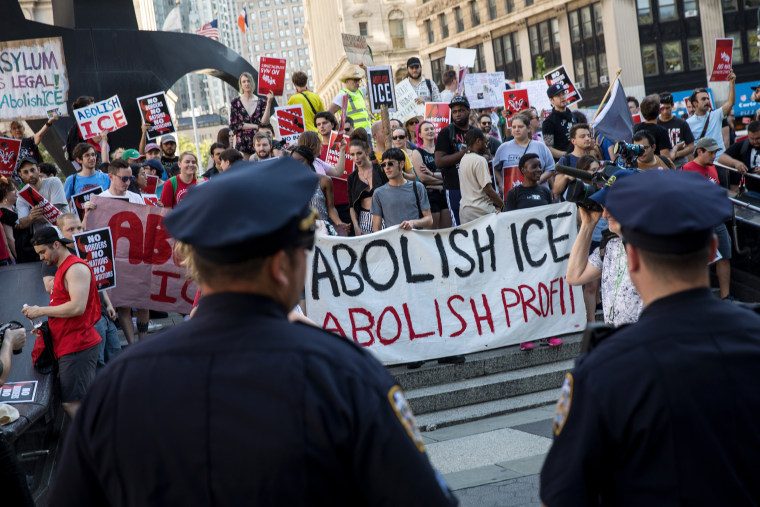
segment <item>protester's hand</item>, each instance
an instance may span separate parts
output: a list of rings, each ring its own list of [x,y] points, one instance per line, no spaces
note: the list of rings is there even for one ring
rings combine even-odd
[[[736,75],[733,70],[732,70],[728,76],[728,81],[733,84],[734,83],[736,79]]]
[[[23,327],[19,329],[7,329],[4,334],[4,341],[8,342],[12,350],[16,351],[21,350],[25,346],[26,340],[26,331]]]
[[[742,174],[743,174],[749,171],[746,165],[739,161],[735,164],[734,168]]]
[[[416,104],[423,104],[425,103],[424,99],[420,98],[421,97],[416,97],[414,100]]]
[[[337,223],[333,225],[335,226],[334,227],[339,234],[339,235],[344,236],[348,236],[349,232],[349,224],[343,223]]]
[[[29,216],[34,224],[34,222],[40,223],[45,222],[44,213],[42,208],[40,207],[35,207],[31,209]]]
[[[267,103],[271,103],[273,101],[274,97],[273,91],[270,90],[267,94],[266,96],[267,98]]]
[[[602,215],[602,211],[591,211],[587,209],[582,206],[578,206],[578,209],[582,224],[587,224],[593,226],[598,222]]]
[[[24,308],[23,307],[22,312],[26,317],[30,319],[34,319],[40,317],[44,315],[44,309],[38,306],[28,306]]]
[[[106,308],[106,312],[108,317],[111,321],[115,321],[117,317],[117,313],[115,309],[112,305],[108,305]]]
[[[400,229],[405,230],[412,230],[413,228],[412,221],[406,220],[407,221],[403,221],[400,225]]]
[[[54,112],[52,117],[49,119],[47,123],[52,123],[59,119],[59,116],[57,112]]]
[[[346,150],[347,144],[345,137],[343,137],[340,142],[339,145],[339,150],[340,152],[344,152]]]
[[[91,210],[93,210],[97,208],[97,205],[94,203],[90,201],[88,201],[83,204],[83,207],[85,214]]]

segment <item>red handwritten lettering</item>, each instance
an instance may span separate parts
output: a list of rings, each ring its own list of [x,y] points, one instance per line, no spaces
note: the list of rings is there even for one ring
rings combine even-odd
[[[417,334],[414,329],[409,309],[407,303],[403,303],[403,308],[406,320],[408,325],[409,331],[410,340],[431,336],[434,334],[434,330],[430,332],[421,334]]]
[[[372,329],[374,325],[374,318],[370,312],[362,308],[352,308],[348,309],[352,327],[352,339],[358,344],[365,347],[370,346],[374,343],[374,336],[372,332]],[[366,316],[368,320],[368,324],[358,328],[354,315],[359,314]],[[369,340],[365,342],[361,342],[357,337],[360,331],[369,334]]]
[[[169,278],[180,279],[180,275],[178,274],[165,271],[153,270],[152,275],[161,277],[161,281],[158,294],[150,293],[150,298],[152,301],[172,303],[172,304],[176,302],[177,298],[169,296],[167,292],[168,280]]]
[[[143,233],[142,222],[135,213],[127,211],[123,211],[114,214],[108,222],[112,232],[115,251],[118,246],[119,240],[123,238],[129,241],[129,248],[128,255],[130,264],[141,264],[143,253]]]
[[[485,312],[485,316],[479,316],[475,302],[473,298],[470,298],[470,302],[473,313],[474,318],[476,323],[479,335],[482,336],[482,331],[481,322],[485,320],[488,324],[492,333],[494,333],[494,326],[490,308],[487,301],[486,295],[482,293],[482,299]]]
[[[452,301],[456,299],[463,302],[464,298],[458,295],[454,295],[449,298],[447,302],[447,306],[451,312],[460,322],[461,327],[460,330],[450,335],[450,337],[454,337],[459,336],[464,333],[467,327],[467,323],[458,312],[454,309],[452,305]]]
[[[390,345],[396,341],[401,335],[402,330],[402,326],[400,318],[396,310],[392,306],[388,306],[383,310],[378,319],[376,332],[378,340],[384,345]],[[397,329],[394,338],[386,339],[382,336],[381,331],[383,320],[387,313],[391,313],[396,321]]]
[[[325,331],[336,332],[345,338],[347,337],[337,318],[331,313],[327,311],[322,327]]]

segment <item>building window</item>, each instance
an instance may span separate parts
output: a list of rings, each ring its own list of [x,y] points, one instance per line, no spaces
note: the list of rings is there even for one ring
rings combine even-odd
[[[524,5],[527,7],[532,5],[533,4],[533,0],[525,0]]]
[[[659,74],[658,67],[656,45],[651,44],[641,46],[643,68],[645,76],[656,76]]]
[[[591,17],[590,6],[586,6],[580,10],[581,14],[582,28],[583,38],[589,38],[593,35],[593,31]]]
[[[368,23],[366,22],[359,22],[359,35],[361,36],[365,36],[365,38],[368,34]]]
[[[737,10],[737,0],[721,0],[723,13],[724,12],[735,11]]]
[[[521,63],[519,41],[517,33],[514,33],[494,38],[492,42],[494,52],[495,72],[504,72],[505,76],[516,81],[522,81],[522,67]]]
[[[513,13],[515,9],[514,0],[505,0],[505,5],[506,13],[508,14]]]
[[[558,18],[552,18],[550,21],[552,36],[553,47],[558,50],[560,46],[560,39],[558,22]]]
[[[547,70],[552,69],[560,64],[561,60],[559,45],[559,36],[558,21],[555,17],[551,19],[528,27],[529,37],[531,48],[531,55],[533,67],[535,70],[535,58],[539,56],[543,57],[545,61]]]
[[[578,11],[574,11],[568,14],[568,18],[571,38],[571,42],[578,42],[580,39],[580,30],[578,16]]]
[[[653,19],[650,0],[636,0],[637,10],[638,24],[648,24],[652,23]]]
[[[586,67],[588,79],[587,87],[591,88],[597,86],[599,82],[596,63],[596,56],[587,56],[586,59]]]
[[[445,39],[449,37],[449,32],[447,20],[446,15],[442,13],[438,15],[438,16],[442,39]]]
[[[683,68],[682,50],[680,41],[672,41],[668,42],[663,42],[662,46],[663,50],[664,69],[666,74],[682,72]]]
[[[427,35],[428,43],[431,44],[434,42],[434,34],[433,29],[432,22],[430,19],[426,20],[425,21],[425,28]]]
[[[585,72],[584,68],[583,59],[575,59],[574,62],[575,79],[575,83],[580,87],[580,83],[584,83],[584,89],[586,80],[585,77]]]
[[[479,73],[486,72],[485,57],[483,49],[483,43],[470,47],[469,49],[476,49],[476,56],[473,68],[473,73]]]
[[[464,22],[463,13],[461,7],[455,7],[454,9],[454,13],[457,32],[460,33],[464,31]]]
[[[597,3],[593,4],[592,9],[593,7],[593,15],[595,27],[595,31],[598,36],[604,33],[603,21],[601,5],[601,1]]]
[[[732,63],[734,64],[743,62],[742,44],[741,33],[739,32],[735,32],[731,33],[727,33],[726,38],[733,38],[733,54]]]
[[[489,15],[489,19],[492,20],[496,19],[497,15],[497,13],[496,0],[487,0],[487,7]]]
[[[470,1],[470,9],[472,24],[473,27],[480,25],[480,18],[479,7],[476,1]]]
[[[531,56],[534,57],[539,55],[540,51],[539,47],[538,34],[538,25],[534,25],[529,27],[529,35],[531,51]]]
[[[704,69],[704,60],[702,46],[702,38],[689,38],[687,42],[689,65],[690,70]]]
[[[659,0],[659,21],[666,21],[670,20],[677,19],[678,15],[676,4],[676,0]]]
[[[431,61],[431,70],[432,74],[431,77],[433,81],[437,83],[439,89],[443,89],[442,77],[444,70],[444,58],[442,57]]]
[[[391,38],[392,46],[393,49],[401,49],[405,48],[405,39],[404,30],[403,19],[394,19],[389,21],[389,26]]]

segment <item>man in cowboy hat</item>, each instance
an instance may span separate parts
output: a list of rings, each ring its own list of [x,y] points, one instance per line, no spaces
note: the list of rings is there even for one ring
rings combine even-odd
[[[335,98],[328,109],[330,113],[335,114],[342,108],[342,103],[344,95],[348,94],[347,116],[353,120],[354,124],[354,128],[364,128],[369,134],[371,126],[371,121],[366,100],[367,94],[365,89],[360,87],[360,83],[365,74],[361,67],[352,67],[342,76],[341,81],[346,85]]]

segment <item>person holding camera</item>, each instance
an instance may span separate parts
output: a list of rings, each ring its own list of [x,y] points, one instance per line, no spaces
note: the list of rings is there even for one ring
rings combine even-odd
[[[607,192],[616,182],[637,172],[631,169],[621,169],[609,178],[603,187],[588,198],[601,205],[604,211],[596,211],[579,204],[578,210],[581,220],[581,226],[569,257],[566,277],[566,281],[573,286],[583,285],[601,279],[602,304],[605,323],[617,326],[637,321],[643,309],[642,300],[632,283],[628,270],[628,262],[622,238],[620,225],[605,208]],[[594,228],[602,216],[609,221],[609,231],[603,235],[602,243],[589,254]],[[641,133],[651,136],[647,131]]]
[[[0,385],[4,384],[8,377],[11,369],[11,360],[12,354],[16,351],[21,351],[25,345],[26,341],[26,330],[23,328],[16,329],[6,328],[3,334],[2,340],[0,343]]]
[[[662,169],[674,169],[672,162],[668,159],[659,155],[656,153],[657,147],[654,136],[647,130],[641,130],[633,135],[633,144],[641,146],[644,150],[642,154],[638,155],[636,162],[639,170]]]

